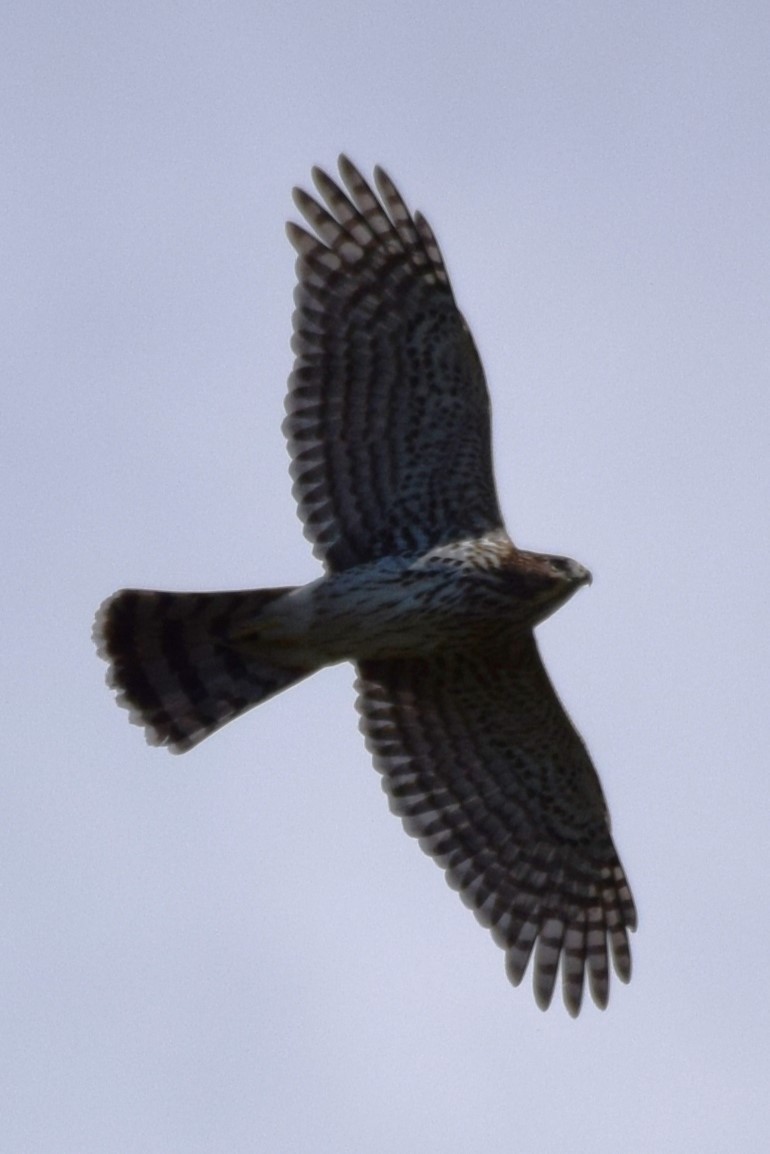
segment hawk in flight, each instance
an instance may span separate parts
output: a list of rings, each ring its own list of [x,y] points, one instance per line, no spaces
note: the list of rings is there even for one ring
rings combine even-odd
[[[470,331],[458,310],[437,240],[423,215],[411,213],[390,178],[377,167],[373,188],[347,158],[341,157],[339,182],[315,168],[316,197],[296,189],[293,198],[308,227],[288,224],[288,236],[298,255],[291,373],[284,422],[299,513],[326,573],[310,585],[225,593],[117,592],[99,610],[94,635],[110,666],[109,681],[151,741],[183,753],[236,716],[326,665],[348,659],[355,663],[361,725],[393,810],[504,950],[508,977],[518,985],[533,953],[534,995],[543,1009],[551,1002],[559,966],[565,1004],[574,1016],[580,1009],[586,973],[593,1000],[602,1008],[608,1000],[610,957],[621,980],[630,978],[629,932],[637,924],[634,903],[613,843],[605,799],[590,757],[549,682],[532,630],[592,578],[574,560],[519,550],[506,533],[497,499],[491,457],[489,403],[484,374]]]

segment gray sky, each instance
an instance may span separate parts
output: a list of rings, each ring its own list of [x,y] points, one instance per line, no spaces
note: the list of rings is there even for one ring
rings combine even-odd
[[[11,1154],[191,1154],[524,1151],[765,1151],[770,1129],[770,804],[768,800],[770,222],[770,10],[766,3],[402,3],[40,3],[4,7],[2,304],[3,398],[3,835],[0,841],[0,1149]],[[509,528],[520,546],[571,554],[594,570],[595,583],[538,631],[554,681],[596,759],[640,912],[633,982],[573,1022],[559,1003],[543,1016],[528,989],[508,986],[501,953],[390,814],[357,729],[349,665],[326,671],[250,714],[183,759],[149,748],[112,701],[89,636],[96,605],[117,587],[220,588],[298,583],[318,574],[295,515],[280,424],[289,350],[293,258],[283,231],[292,187],[344,149],[367,171],[380,161],[433,224],[485,363],[492,396],[498,485]]]

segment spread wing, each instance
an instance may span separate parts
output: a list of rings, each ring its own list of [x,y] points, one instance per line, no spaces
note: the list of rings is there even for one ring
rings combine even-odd
[[[392,182],[381,169],[374,170],[378,197],[350,161],[341,156],[339,166],[346,191],[317,168],[312,172],[320,199],[295,189],[295,202],[313,231],[289,223],[288,235],[298,253],[293,346],[297,358],[290,379],[285,423],[299,512],[317,553],[331,570],[484,533],[502,525],[492,471],[488,397],[483,370],[470,333],[457,308],[437,242],[425,218],[410,213]]]
[[[586,970],[594,1001],[604,1008],[609,989],[608,940],[616,971],[624,982],[630,978],[630,954],[627,931],[636,927],[635,905],[611,838],[607,812],[599,781],[584,745],[563,710],[540,659],[534,638],[530,635],[495,652],[446,652],[431,658],[360,662],[358,687],[362,726],[394,812],[401,816],[405,827],[446,872],[449,881],[505,950],[507,972],[514,985],[521,981],[534,946],[534,984],[537,1001],[544,1009],[551,1001],[560,958],[564,1001],[573,1016],[579,1012]]]

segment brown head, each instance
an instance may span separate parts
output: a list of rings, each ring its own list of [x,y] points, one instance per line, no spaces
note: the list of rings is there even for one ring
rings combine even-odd
[[[562,605],[579,587],[592,583],[592,576],[589,570],[572,558],[516,550],[510,557],[506,566],[507,576],[521,602],[528,602],[531,610],[530,623],[534,625],[542,621]]]

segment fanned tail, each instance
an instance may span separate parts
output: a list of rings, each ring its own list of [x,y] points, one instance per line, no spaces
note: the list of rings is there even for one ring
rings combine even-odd
[[[172,752],[183,753],[232,719],[313,672],[314,668],[291,665],[288,652],[282,655],[274,641],[259,641],[259,617],[266,606],[293,590],[291,587],[227,593],[178,593],[123,589],[104,602],[97,615],[93,634],[100,654],[110,665],[108,683],[118,691],[118,702],[130,711],[132,721],[145,727],[148,742],[168,746]]]

